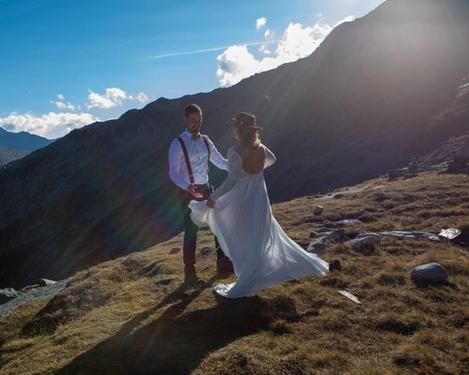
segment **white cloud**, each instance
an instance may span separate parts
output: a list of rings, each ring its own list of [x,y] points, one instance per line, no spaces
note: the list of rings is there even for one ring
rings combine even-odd
[[[145,93],[141,92],[136,95],[136,99],[141,103],[145,103],[149,101],[149,98]]]
[[[37,116],[31,113],[20,114],[16,113],[11,113],[5,117],[0,117],[0,125],[6,129],[15,132],[24,131],[28,132],[49,138],[55,138],[63,136],[72,130],[94,122],[99,120],[99,118],[89,113],[76,113],[64,112],[60,113],[54,112],[50,112],[45,114]]]
[[[261,17],[256,20],[256,29],[259,30],[264,27],[267,23],[267,18],[265,17]]]
[[[99,108],[106,109],[121,105],[123,100],[127,99],[127,94],[122,90],[118,88],[107,88],[104,94],[102,95],[90,90],[89,92],[88,99],[86,106],[88,109],[95,108]]]
[[[75,112],[77,109],[78,108],[74,105],[68,102],[56,101],[51,101],[50,103],[55,105],[58,109],[65,110],[69,110],[73,112]]]
[[[149,99],[145,93],[141,92],[134,96],[127,93],[123,90],[119,88],[107,88],[104,94],[99,94],[95,92],[90,90],[88,96],[88,100],[85,106],[89,109],[95,108],[106,109],[122,105],[124,101],[137,101],[141,103],[146,103]]]
[[[58,109],[63,110],[67,110],[75,112],[76,111],[80,109],[80,106],[76,106],[72,104],[69,102],[65,102],[65,98],[63,94],[58,94],[57,97],[60,100],[54,100],[50,101],[50,103],[55,105]]]
[[[265,44],[258,48],[261,55],[257,57],[248,49],[248,45],[234,45],[229,47],[221,54],[217,58],[218,62],[217,75],[219,82],[221,86],[227,86],[235,84],[243,79],[260,72],[273,69],[284,63],[295,61],[309,55],[314,51],[333,29],[332,26],[320,20],[312,26],[305,26],[299,23],[290,23],[284,31],[280,40],[271,40],[273,33],[269,28],[264,35],[266,39]],[[351,20],[352,18],[348,17],[339,23]],[[272,48],[267,48],[267,44],[270,44]]]
[[[274,33],[270,28],[266,30],[264,34],[264,37],[267,39],[272,39],[274,37]]]

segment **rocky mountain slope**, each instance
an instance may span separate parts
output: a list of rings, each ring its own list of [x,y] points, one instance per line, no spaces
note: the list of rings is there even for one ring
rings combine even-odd
[[[467,122],[453,127],[438,127],[438,138],[431,126],[433,119],[453,106],[469,73],[469,3],[464,0],[389,0],[365,17],[337,27],[314,53],[307,58],[249,78],[232,87],[170,100],[162,98],[139,110],[129,111],[119,119],[84,127],[0,170],[0,286],[21,286],[37,277],[62,278],[78,270],[108,259],[153,245],[172,236],[181,229],[178,213],[174,211],[173,188],[167,177],[167,149],[171,139],[183,129],[181,116],[185,105],[191,102],[199,103],[205,111],[205,129],[224,152],[233,142],[223,123],[240,110],[256,112],[259,123],[265,126],[264,140],[278,156],[278,164],[267,174],[272,200],[278,201],[357,182],[407,163],[411,156],[425,155],[448,138],[467,129]],[[220,181],[223,173],[215,173],[213,181]]]
[[[49,139],[25,132],[21,132],[17,133],[8,131],[0,127],[0,166],[4,165],[11,161],[21,158],[30,152],[48,145],[54,141]]]
[[[14,160],[19,159],[23,157],[29,153],[28,151],[13,149],[6,148],[4,147],[0,147],[0,166],[4,165]]]
[[[343,268],[322,278],[310,277],[276,286],[249,298],[228,301],[216,299],[210,288],[220,281],[215,278],[215,255],[210,234],[203,231],[198,248],[198,268],[207,285],[197,288],[185,288],[182,284],[183,274],[180,236],[141,252],[106,262],[75,274],[64,289],[54,296],[29,302],[0,319],[0,371],[1,375],[46,373],[51,374],[245,374],[464,374],[468,365],[469,324],[469,263],[466,248],[449,242],[386,236],[372,246],[356,248],[340,241],[329,243],[323,256],[328,261],[339,260]],[[390,182],[384,178],[370,180],[326,196],[308,196],[273,206],[274,214],[289,236],[307,248],[312,232],[327,227],[342,229],[348,235],[359,232],[378,232],[395,230],[424,231],[436,234],[444,227],[467,228],[469,179],[468,175],[449,175],[432,172]],[[448,283],[440,286],[417,287],[410,279],[412,267],[429,262],[440,262],[449,273]],[[342,289],[352,293],[362,302],[357,304],[339,294]],[[324,206],[321,215],[312,213],[317,205]]]

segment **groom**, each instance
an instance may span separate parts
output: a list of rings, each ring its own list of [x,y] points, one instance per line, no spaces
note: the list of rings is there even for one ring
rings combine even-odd
[[[184,236],[183,253],[185,284],[196,284],[199,280],[195,269],[196,255],[196,240],[198,228],[191,220],[188,205],[191,200],[205,201],[213,190],[208,180],[208,163],[209,159],[219,169],[228,170],[228,161],[222,157],[208,136],[202,135],[200,131],[202,124],[202,110],[197,104],[190,104],[185,109],[185,116],[186,130],[173,140],[169,149],[169,176],[177,187],[180,204],[184,219]],[[233,272],[233,267],[229,258],[225,256],[220,247],[217,239],[215,236],[215,245],[217,252],[217,274],[224,274]]]

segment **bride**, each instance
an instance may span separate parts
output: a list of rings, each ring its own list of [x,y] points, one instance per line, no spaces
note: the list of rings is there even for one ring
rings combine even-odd
[[[325,275],[328,271],[328,263],[314,254],[308,253],[287,236],[273,216],[263,174],[263,170],[275,163],[276,159],[273,153],[259,141],[259,133],[260,127],[256,126],[256,119],[253,114],[242,112],[229,122],[233,129],[233,134],[238,144],[228,150],[228,177],[220,187],[213,192],[207,201],[191,201],[189,205],[192,221],[199,226],[208,226],[217,237],[223,251],[232,261],[238,279],[236,283],[216,285],[215,292],[225,297],[234,298],[244,297],[277,283],[310,275]]]

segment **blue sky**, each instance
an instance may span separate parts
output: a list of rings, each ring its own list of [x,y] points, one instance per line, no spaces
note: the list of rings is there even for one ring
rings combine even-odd
[[[0,125],[10,131],[24,130],[51,138],[62,136],[72,129],[98,119],[104,120],[117,117],[127,109],[141,107],[147,102],[162,96],[171,98],[233,84],[255,72],[272,68],[285,61],[291,61],[311,52],[339,21],[363,16],[384,0],[246,0],[231,1],[107,0],[96,1],[48,0],[0,0]]]

